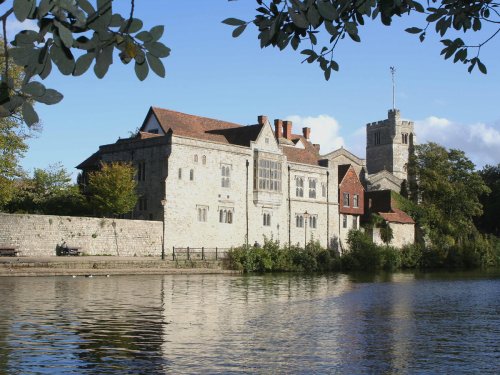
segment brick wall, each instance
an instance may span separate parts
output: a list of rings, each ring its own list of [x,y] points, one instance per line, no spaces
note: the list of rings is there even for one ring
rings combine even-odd
[[[84,254],[89,255],[153,256],[160,256],[162,240],[162,222],[154,221],[128,220],[44,215],[18,214],[6,214],[0,213],[0,246],[16,245],[22,256],[51,256],[56,255],[56,247],[64,242],[70,246],[81,247]]]

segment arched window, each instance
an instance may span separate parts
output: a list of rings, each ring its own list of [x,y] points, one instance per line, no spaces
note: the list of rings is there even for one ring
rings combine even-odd
[[[266,226],[271,226],[271,214],[269,213],[264,213],[263,216],[263,225]]]
[[[310,228],[315,229],[317,228],[317,216],[315,215],[311,215],[309,218],[309,224]]]
[[[309,198],[316,198],[316,179],[309,179]]]
[[[204,154],[202,157],[202,164],[205,165],[206,163],[206,157]]]
[[[192,168],[190,171],[190,180],[193,181],[194,179],[194,171]]]
[[[219,212],[219,222],[222,223],[224,222],[224,212],[225,211],[221,210]]]
[[[181,179],[182,179],[182,168],[179,168],[178,171],[178,178]]]
[[[227,223],[231,224],[233,221],[233,215],[231,210],[228,210],[227,213]]]
[[[221,186],[229,188],[230,186],[230,166],[224,165],[222,165],[221,168]]]
[[[196,153],[194,156],[194,162],[197,163],[198,163],[198,156]]]

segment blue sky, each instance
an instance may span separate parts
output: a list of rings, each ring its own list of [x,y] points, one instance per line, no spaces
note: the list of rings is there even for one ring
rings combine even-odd
[[[123,66],[117,57],[106,78],[98,80],[91,71],[81,77],[65,77],[54,71],[45,82],[46,86],[56,88],[65,95],[64,101],[54,106],[37,105],[37,110],[43,122],[43,131],[29,143],[30,149],[21,163],[28,172],[36,167],[43,168],[60,161],[70,172],[75,173],[74,167],[98,149],[99,145],[114,142],[140,126],[150,105],[243,124],[255,123],[258,115],[263,114],[271,118],[291,118],[294,122],[294,131],[299,133],[302,126],[312,126],[312,140],[321,144],[321,151],[325,153],[343,145],[364,159],[365,142],[364,125],[369,122],[385,119],[392,104],[390,66],[397,68],[396,106],[401,110],[402,117],[416,121],[418,141],[434,140],[448,147],[463,149],[478,166],[500,163],[500,36],[484,46],[480,56],[488,68],[488,74],[468,73],[465,66],[442,60],[440,55],[441,45],[437,36],[430,34],[423,45],[416,36],[403,32],[408,26],[424,26],[423,18],[397,19],[391,27],[385,27],[377,20],[360,29],[361,44],[347,39],[339,44],[336,52],[341,71],[326,82],[318,66],[300,63],[301,57],[297,52],[260,49],[255,28],[250,28],[239,38],[231,38],[232,28],[220,23],[227,17],[251,19],[256,7],[255,1],[199,0],[187,1],[136,1],[135,15],[143,20],[146,28],[161,24],[165,26],[164,43],[172,49],[172,55],[164,60],[168,77],[162,79],[151,73],[145,81],[139,82],[134,73],[132,64]],[[116,2],[123,15],[128,13],[128,1]],[[487,38],[476,34],[469,37],[473,41]],[[10,24],[11,31],[19,27],[14,24]]]

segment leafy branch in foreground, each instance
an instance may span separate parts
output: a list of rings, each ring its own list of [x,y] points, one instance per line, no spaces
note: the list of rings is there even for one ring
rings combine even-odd
[[[487,74],[486,66],[479,59],[480,49],[500,32],[500,14],[498,10],[500,4],[492,0],[429,0],[426,7],[416,1],[410,0],[389,1],[379,0],[256,0],[258,7],[254,20],[246,21],[234,18],[228,18],[222,22],[234,27],[233,38],[241,35],[247,26],[252,23],[258,28],[261,48],[272,46],[283,50],[289,46],[294,50],[298,50],[303,44],[307,43],[307,48],[301,49],[300,53],[306,57],[302,62],[318,63],[328,81],[333,70],[338,71],[340,66],[334,59],[334,51],[339,41],[348,37],[356,42],[360,42],[359,29],[367,21],[379,18],[383,25],[389,26],[395,16],[400,17],[414,13],[425,14],[427,24],[424,28],[412,27],[405,30],[410,33],[418,34],[421,42],[425,40],[426,34],[431,24],[435,27],[435,32],[442,37],[452,29],[465,32],[470,31],[479,32],[486,23],[494,31],[481,43],[468,45],[461,39],[442,39],[441,43],[445,46],[441,53],[447,59],[454,55],[454,63],[459,61],[467,65],[469,73],[477,66],[481,73]],[[322,36],[328,39],[328,43],[318,43]],[[477,52],[473,58],[468,56],[471,49]]]
[[[118,49],[121,62],[127,64],[134,60],[136,77],[142,81],[147,77],[150,69],[160,77],[165,77],[165,69],[160,59],[170,55],[170,49],[159,41],[164,31],[164,26],[155,26],[148,31],[143,29],[143,22],[134,16],[134,0],[131,0],[130,14],[126,18],[112,10],[113,0],[97,0],[95,6],[87,0],[12,0],[12,6],[0,18],[3,30],[3,40],[8,41],[6,24],[9,16],[14,15],[19,22],[35,20],[38,26],[38,30],[24,30],[18,33],[10,43],[11,47],[5,43],[1,57],[5,64],[0,84],[0,116],[5,117],[13,115],[21,109],[23,119],[30,126],[38,122],[38,116],[30,103],[34,101],[46,104],[55,104],[62,100],[62,94],[55,90],[46,88],[42,83],[32,79],[38,75],[42,80],[49,77],[54,63],[63,75],[79,76],[85,73],[95,61],[94,72],[99,79],[104,77],[113,61],[114,50]],[[9,75],[9,57],[13,58],[13,63],[24,68],[24,77],[20,87],[16,87],[13,79]],[[6,0],[0,0],[1,5]]]

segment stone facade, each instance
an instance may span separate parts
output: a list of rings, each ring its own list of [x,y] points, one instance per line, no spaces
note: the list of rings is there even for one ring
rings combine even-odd
[[[16,214],[0,214],[0,246],[16,246],[22,256],[56,256],[56,247],[65,243],[72,247],[81,247],[81,251],[86,255],[152,256],[160,256],[162,248],[162,223],[157,221],[131,220],[90,218],[46,215]]]
[[[365,161],[342,148],[320,156],[319,146],[310,142],[310,128],[302,128],[302,134],[292,134],[292,122],[276,119],[272,125],[265,116],[258,116],[257,124],[245,126],[157,108],[151,108],[137,136],[99,147],[99,151],[78,166],[83,172],[83,182],[87,172],[97,169],[100,162],[127,161],[136,165],[140,199],[134,211],[126,217],[165,222],[165,244],[168,251],[174,247],[217,247],[226,248],[243,244],[263,243],[265,237],[277,240],[283,244],[298,244],[302,246],[311,239],[318,240],[322,246],[340,246],[340,250],[345,249],[348,230],[359,227],[364,207],[363,202],[366,168]],[[340,207],[339,188],[345,175],[339,171],[349,172],[343,192],[358,196],[357,207]]]
[[[416,138],[414,130],[414,123],[411,121],[400,120],[400,110],[394,109],[388,111],[388,119],[381,121],[370,123],[366,125],[366,149],[367,171],[369,175],[368,180],[373,175],[379,172],[386,171],[394,175],[399,181],[408,180],[407,165],[410,153],[413,152],[413,147],[416,142]]]

